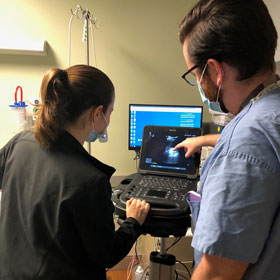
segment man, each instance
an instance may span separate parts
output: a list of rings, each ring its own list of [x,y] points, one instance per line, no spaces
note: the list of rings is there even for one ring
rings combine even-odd
[[[277,33],[268,11],[262,0],[200,0],[184,19],[180,26],[180,39],[183,46],[183,52],[189,71],[182,76],[191,85],[196,85],[190,77],[195,76],[202,100],[213,110],[233,113],[236,116],[224,129],[215,148],[206,161],[202,169],[200,185],[201,203],[190,205],[195,211],[199,210],[192,245],[195,249],[195,258],[196,268],[191,279],[227,279],[278,280],[280,276],[280,132],[280,81],[275,72],[274,56],[277,43]]]

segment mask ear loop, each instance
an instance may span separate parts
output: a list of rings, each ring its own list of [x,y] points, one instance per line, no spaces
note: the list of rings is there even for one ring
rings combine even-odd
[[[108,122],[103,112],[103,109],[102,112],[104,119],[106,123],[106,126],[108,126]]]
[[[202,79],[207,67],[208,63],[207,62],[202,72],[201,77],[199,81],[200,84],[202,80]]]
[[[92,124],[91,122],[92,126],[92,130],[95,131],[94,121],[92,119]]]
[[[221,83],[218,89],[217,97],[216,102],[218,102],[220,91],[222,83]]]
[[[220,92],[223,81],[222,81],[218,89],[217,97],[216,102],[218,102]],[[221,68],[222,76],[224,76],[223,68],[222,70]]]

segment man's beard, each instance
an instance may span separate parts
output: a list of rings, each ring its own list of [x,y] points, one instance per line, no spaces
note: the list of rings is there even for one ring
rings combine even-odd
[[[204,82],[205,87],[204,85],[205,90],[204,91],[206,96],[211,102],[215,102],[217,101],[220,103],[220,106],[224,113],[228,113],[229,112],[224,103],[222,99],[223,95],[223,92],[221,88],[219,92],[219,87],[214,84],[210,77],[206,76],[205,75]],[[217,99],[218,91],[219,93],[219,95],[218,100]]]

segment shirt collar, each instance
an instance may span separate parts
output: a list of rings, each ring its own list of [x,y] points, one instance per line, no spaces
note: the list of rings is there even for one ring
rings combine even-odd
[[[260,84],[247,96],[243,102],[240,107],[239,112],[250,102],[250,100],[257,96],[259,93],[267,87],[274,83],[280,79],[278,75],[273,75],[272,77]]]
[[[73,153],[77,153],[82,155],[88,158],[91,163],[97,168],[107,175],[110,178],[116,170],[112,167],[103,163],[94,157],[89,154],[76,138],[66,131],[65,131],[57,141],[54,145],[54,147],[56,146],[60,147],[64,147],[68,146],[71,150]]]

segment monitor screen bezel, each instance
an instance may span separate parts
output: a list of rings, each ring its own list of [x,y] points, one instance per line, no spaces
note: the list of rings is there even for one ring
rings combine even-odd
[[[131,103],[133,104],[129,104],[129,110],[128,115],[129,113],[128,122],[129,122],[128,129],[128,149],[130,150],[134,150],[137,152],[141,150],[141,146],[133,147],[130,146],[130,139],[131,123],[130,119],[131,113],[131,108],[132,106],[155,107],[164,107],[168,108],[177,107],[194,108],[201,108],[201,115],[202,115],[201,119],[200,128],[202,128],[203,114],[203,106],[199,105],[175,105],[157,104],[137,104]]]

